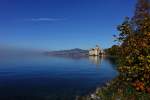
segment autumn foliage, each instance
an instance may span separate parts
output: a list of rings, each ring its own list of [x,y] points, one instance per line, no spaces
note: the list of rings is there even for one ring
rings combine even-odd
[[[119,70],[124,77],[123,79],[128,81],[132,83],[133,87],[138,91],[145,91],[149,93],[150,93],[150,0],[138,0],[138,4],[137,2],[135,13],[133,17],[131,18],[129,18],[127,17],[124,22],[120,25],[118,27],[119,32],[120,32],[118,36],[117,35],[117,40],[120,44],[120,58]]]

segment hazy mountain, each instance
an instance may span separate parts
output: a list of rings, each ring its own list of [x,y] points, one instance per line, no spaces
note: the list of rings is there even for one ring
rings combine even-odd
[[[54,51],[46,52],[47,55],[52,56],[58,56],[71,57],[83,57],[88,55],[88,50],[84,50],[77,48],[74,49],[66,50]]]

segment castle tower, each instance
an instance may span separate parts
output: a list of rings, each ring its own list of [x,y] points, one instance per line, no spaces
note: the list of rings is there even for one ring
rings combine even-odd
[[[101,50],[99,46],[97,44],[96,47],[89,50],[89,55],[92,56],[100,56]]]

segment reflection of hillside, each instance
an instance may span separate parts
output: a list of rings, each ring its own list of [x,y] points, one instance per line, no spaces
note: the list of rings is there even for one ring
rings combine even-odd
[[[66,59],[79,60],[84,59],[88,59],[88,58],[87,54],[86,56],[81,56],[75,55],[77,56],[71,55],[73,56],[69,55],[50,55],[49,57],[64,58]]]
[[[89,56],[89,61],[90,61],[94,64],[99,65],[101,62],[101,57],[97,56]]]

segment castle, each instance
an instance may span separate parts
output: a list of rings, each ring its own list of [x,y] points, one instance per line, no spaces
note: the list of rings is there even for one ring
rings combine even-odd
[[[97,44],[96,47],[89,50],[89,56],[98,56],[102,55],[102,50]]]

